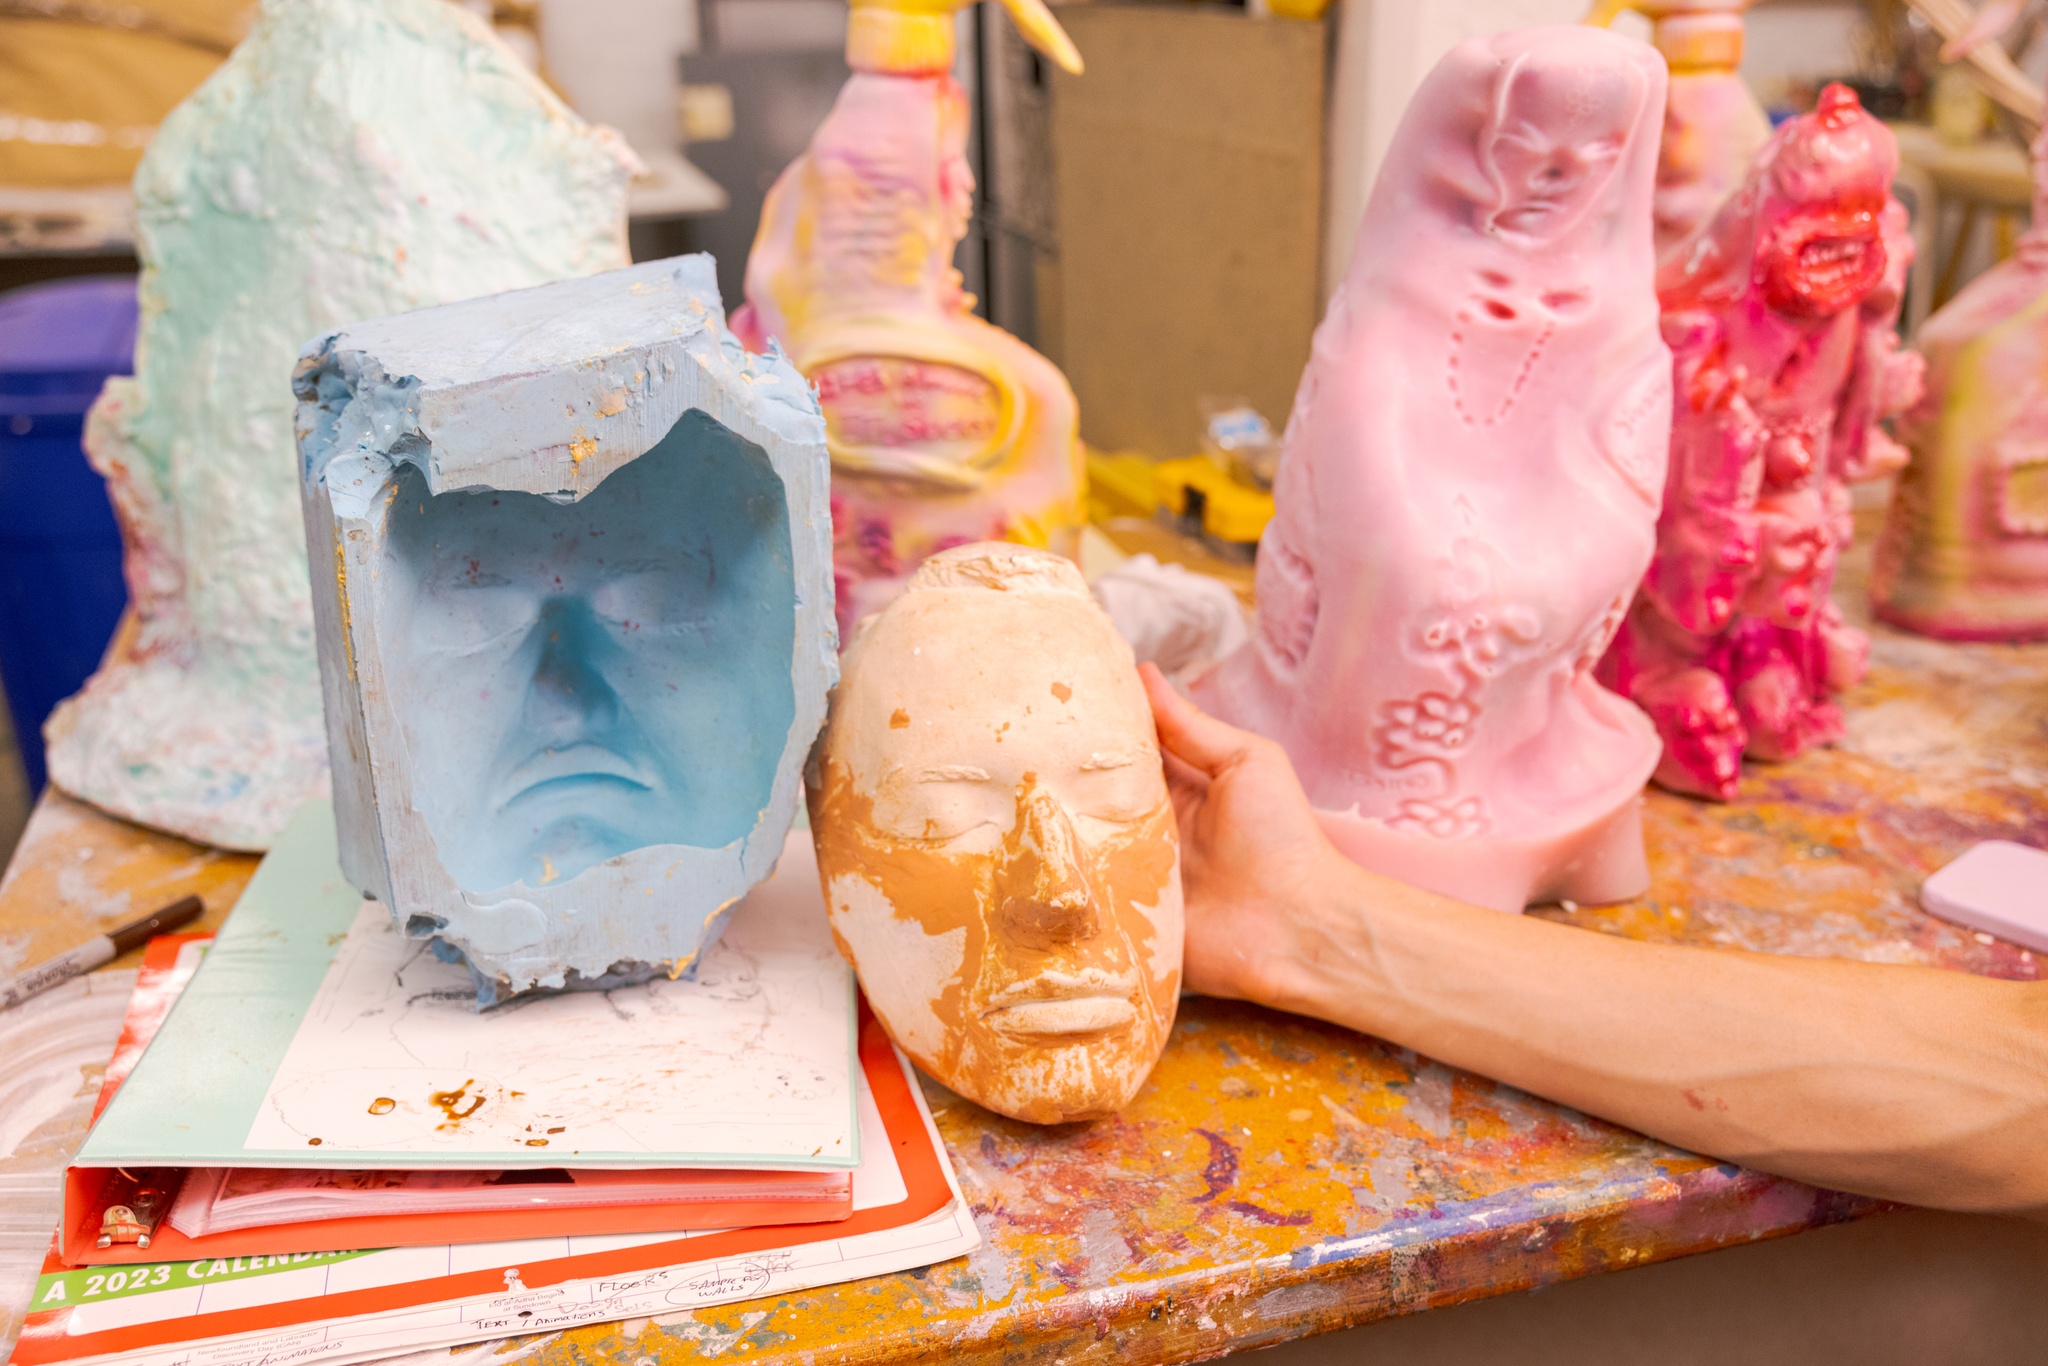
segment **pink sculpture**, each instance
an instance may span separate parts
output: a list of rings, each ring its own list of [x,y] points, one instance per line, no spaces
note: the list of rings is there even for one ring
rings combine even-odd
[[[833,465],[835,563],[841,635],[892,598],[929,554],[972,541],[1007,540],[1074,555],[1084,517],[1084,468],[1074,395],[1058,368],[1010,335],[976,317],[951,260],[971,218],[974,180],[966,155],[966,96],[952,78],[954,14],[966,0],[855,0],[846,49],[853,73],[805,154],[787,168],[770,191],[746,271],[747,303],[732,318],[733,331],[756,352],[773,337],[818,388]],[[1080,71],[1079,55],[1040,0],[1007,0],[1025,36],[1067,71]]]
[[[1876,551],[1871,587],[1877,617],[1907,629],[1947,639],[2010,641],[2048,639],[2048,135],[2035,141],[2035,226],[2020,238],[2015,255],[1980,276],[1922,325],[1914,340],[1928,364],[1928,392],[1901,425],[1913,459],[1903,472]]]
[[[1596,902],[1627,898],[1647,886],[1639,798],[1659,751],[1650,721],[1591,676],[1652,553],[1671,407],[1670,354],[1657,336],[1651,203],[1665,88],[1664,65],[1649,48],[1594,28],[1542,28],[1466,42],[1444,58],[1414,98],[1378,177],[1345,281],[1320,328],[1287,432],[1275,489],[1278,510],[1259,550],[1255,640],[1195,682],[1195,696],[1215,713],[1283,743],[1335,843],[1360,865],[1509,912],[1550,897]]]
[[[1666,743],[1655,777],[1668,788],[1726,800],[1735,794],[1742,753],[1779,760],[1840,735],[1841,715],[1831,696],[1862,678],[1869,642],[1847,625],[1828,597],[1838,555],[1852,533],[1847,482],[1898,469],[1905,453],[1874,424],[1917,398],[1921,361],[1900,348],[1894,326],[1912,253],[1904,210],[1888,193],[1898,161],[1893,137],[1844,86],[1831,85],[1813,112],[1784,124],[1761,153],[1742,188],[1697,236],[1666,257],[1658,276],[1664,334],[1674,353],[1677,403],[1656,556],[1601,672],[1602,680],[1649,711]]]

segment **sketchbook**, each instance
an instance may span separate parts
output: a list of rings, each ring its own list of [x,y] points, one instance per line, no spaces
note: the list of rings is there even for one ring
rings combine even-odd
[[[152,1260],[136,1247],[93,1248],[99,1199],[116,1172],[281,1169],[299,1172],[732,1168],[733,1190],[782,1172],[789,1180],[763,1183],[757,1205],[787,1196],[840,1202],[794,1216],[827,1219],[846,1210],[845,1174],[859,1163],[854,978],[830,941],[807,833],[793,832],[776,874],[750,894],[692,979],[536,997],[478,1013],[467,972],[393,929],[383,908],[360,897],[339,875],[330,809],[310,803],[271,851],[162,1026],[92,1130],[68,1173],[61,1249],[71,1262]]]
[[[71,1265],[106,1266],[213,1257],[241,1258],[350,1250],[361,1247],[498,1241],[518,1237],[682,1232],[742,1226],[841,1220],[853,1210],[850,1171],[759,1172],[725,1169],[348,1170],[265,1168],[194,1168],[180,1172],[67,1169],[65,1187],[66,1258]],[[105,1109],[194,971],[212,935],[161,936],[147,950],[95,1114]],[[147,1248],[123,1242],[102,1250],[93,1237],[110,1206],[126,1204],[129,1191],[145,1184],[176,1197]]]
[[[683,1234],[565,1234],[477,1244],[177,1260],[126,1266],[68,1268],[52,1249],[35,1289],[12,1366],[87,1366],[117,1360],[127,1366],[273,1366],[280,1361],[337,1366],[396,1354],[639,1316],[659,1316],[926,1265],[971,1251],[981,1241],[910,1067],[864,1008],[859,1018],[857,1093],[864,1157],[850,1175],[852,1213],[842,1222],[712,1230]],[[164,957],[146,966],[129,1019],[131,1032],[178,987]],[[117,1052],[107,1086],[119,1087],[130,1059]]]

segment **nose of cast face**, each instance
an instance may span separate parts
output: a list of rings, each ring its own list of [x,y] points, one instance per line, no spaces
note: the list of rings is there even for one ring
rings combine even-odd
[[[999,873],[1000,927],[1006,939],[1047,951],[1092,939],[1100,930],[1100,917],[1082,868],[1071,823],[1060,804],[1028,781],[1019,799],[1017,817],[1004,866]]]
[[[535,699],[557,719],[573,717],[590,725],[611,721],[619,706],[618,696],[593,660],[599,646],[598,628],[587,603],[575,598],[551,598],[544,606],[533,629],[540,646],[533,679]]]

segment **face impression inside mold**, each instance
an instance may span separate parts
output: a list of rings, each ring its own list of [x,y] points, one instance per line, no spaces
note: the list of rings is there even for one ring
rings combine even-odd
[[[1183,940],[1177,838],[1149,713],[1130,655],[1067,561],[1016,546],[973,545],[928,560],[904,594],[868,624],[849,652],[810,796],[832,926],[879,1016],[913,1059],[947,1085],[993,1110],[1033,1122],[1060,1122],[1108,1115],[1132,1098],[1161,1052],[1177,1000]]]
[[[579,501],[565,506],[531,493],[484,491],[428,495],[422,475],[408,465],[393,479],[380,584],[380,639],[410,758],[412,796],[452,877],[468,891],[553,883],[641,847],[666,844],[719,848],[749,833],[767,802],[792,720],[795,593],[785,494],[763,451],[693,411],[647,454],[619,469]]]

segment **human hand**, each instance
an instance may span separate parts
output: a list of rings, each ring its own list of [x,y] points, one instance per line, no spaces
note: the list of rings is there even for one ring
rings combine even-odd
[[[1272,1003],[1285,994],[1284,976],[1296,930],[1313,899],[1346,864],[1323,833],[1285,751],[1276,743],[1213,718],[1174,691],[1153,663],[1139,667],[1149,696],[1178,820],[1187,929],[1184,981],[1189,991]]]

